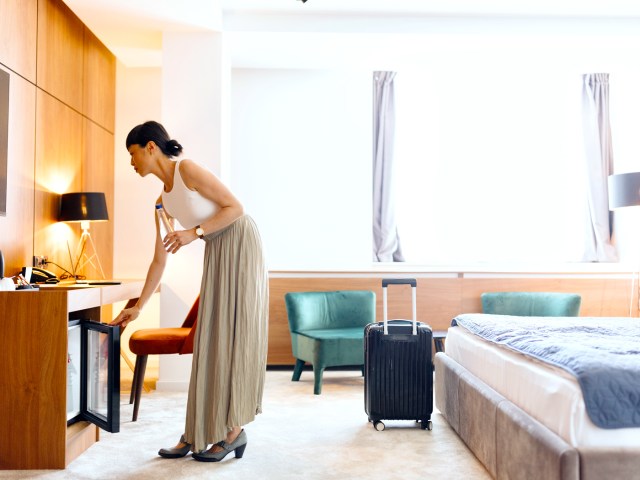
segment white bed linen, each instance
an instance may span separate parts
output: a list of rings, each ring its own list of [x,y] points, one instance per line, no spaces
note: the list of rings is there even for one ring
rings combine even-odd
[[[610,429],[602,429],[594,425],[588,417],[580,388],[575,378],[566,371],[483,339],[471,333],[462,326],[450,327],[446,339],[445,353],[485,383],[554,432],[574,447],[615,447],[640,446],[640,428]]]

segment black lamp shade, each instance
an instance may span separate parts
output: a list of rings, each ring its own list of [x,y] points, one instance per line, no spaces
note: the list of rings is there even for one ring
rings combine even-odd
[[[640,205],[640,172],[634,172],[625,174],[609,175],[608,180],[609,208],[611,210],[617,208]]]
[[[58,217],[58,221],[70,222],[93,221],[104,221],[108,220],[108,215],[106,203],[105,194],[101,192],[79,192],[77,193],[70,193],[62,194],[60,200],[60,208]]]

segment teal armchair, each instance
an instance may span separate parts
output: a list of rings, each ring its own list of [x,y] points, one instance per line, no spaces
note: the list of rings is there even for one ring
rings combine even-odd
[[[321,394],[323,372],[326,367],[337,366],[364,365],[364,325],[375,322],[376,308],[375,292],[370,291],[344,290],[325,292],[304,292],[286,293],[285,299],[292,344],[292,351],[296,361],[292,381],[298,381],[306,361],[312,364],[314,375],[314,394]]]
[[[533,292],[493,292],[481,294],[482,309],[483,313],[506,315],[527,316],[574,317],[579,315],[581,300],[581,296],[577,294],[569,293]]]

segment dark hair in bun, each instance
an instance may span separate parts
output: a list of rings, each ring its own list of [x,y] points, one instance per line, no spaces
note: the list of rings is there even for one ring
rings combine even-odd
[[[153,141],[167,157],[175,157],[182,153],[183,147],[177,141],[170,138],[165,128],[160,123],[153,121],[148,121],[133,128],[126,137],[126,146],[127,150],[131,145],[138,145],[144,148],[149,141]]]

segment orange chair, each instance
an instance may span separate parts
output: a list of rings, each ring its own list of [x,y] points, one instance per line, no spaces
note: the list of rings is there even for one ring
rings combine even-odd
[[[132,334],[129,341],[129,348],[136,356],[136,360],[130,398],[130,405],[135,399],[132,421],[136,421],[142,392],[148,355],[177,354],[188,354],[193,353],[193,342],[197,320],[199,301],[199,296],[194,303],[180,328],[165,328],[143,329],[137,331]]]

